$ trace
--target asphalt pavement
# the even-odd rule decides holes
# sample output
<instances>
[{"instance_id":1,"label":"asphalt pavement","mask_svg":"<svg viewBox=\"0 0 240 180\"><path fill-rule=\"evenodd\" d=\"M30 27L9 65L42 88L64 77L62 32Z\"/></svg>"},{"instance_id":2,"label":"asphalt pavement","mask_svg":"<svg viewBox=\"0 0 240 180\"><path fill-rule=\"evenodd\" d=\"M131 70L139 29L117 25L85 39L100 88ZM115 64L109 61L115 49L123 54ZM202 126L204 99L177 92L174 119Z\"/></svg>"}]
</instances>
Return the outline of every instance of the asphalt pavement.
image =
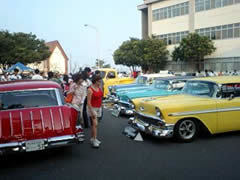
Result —
<instances>
[{"instance_id":1,"label":"asphalt pavement","mask_svg":"<svg viewBox=\"0 0 240 180\"><path fill-rule=\"evenodd\" d=\"M232 179L240 180L240 132L222 134L213 136L201 137L191 143L178 143L168 139L158 139L147 136L143 137L144 141L140 142L134 141L121 133L127 124L127 118L116 118L112 116L109 110L105 110L103 119L99 126L99 138L102 142L100 149L92 149L89 142L89 129L85 130L86 136L86 141L82 144L76 145L69 147L40 152L26 153L4 156L0 158L0 180L28 179L47 180L95 179L110 180L125 179L134 179L138 180L142 179L161 180L169 179L173 180L204 179L214 180L228 179Z\"/></svg>"}]
</instances>

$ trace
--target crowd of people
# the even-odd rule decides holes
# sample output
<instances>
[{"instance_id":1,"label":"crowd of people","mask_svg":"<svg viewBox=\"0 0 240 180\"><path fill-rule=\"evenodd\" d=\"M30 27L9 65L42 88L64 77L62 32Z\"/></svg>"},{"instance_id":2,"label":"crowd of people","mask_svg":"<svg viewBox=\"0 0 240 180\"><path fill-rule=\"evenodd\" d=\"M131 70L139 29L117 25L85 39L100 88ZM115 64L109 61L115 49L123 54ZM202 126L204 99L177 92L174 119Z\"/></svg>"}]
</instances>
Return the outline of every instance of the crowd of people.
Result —
<instances>
[{"instance_id":1,"label":"crowd of people","mask_svg":"<svg viewBox=\"0 0 240 180\"><path fill-rule=\"evenodd\" d=\"M92 147L97 148L101 145L101 141L97 139L97 131L98 121L101 119L102 115L103 82L102 77L101 79L100 71L95 71L94 74L88 66L81 72L75 73L75 74L59 76L61 74L50 72L47 73L47 77L43 76L37 68L34 72L34 74L30 74L26 75L20 74L19 69L14 69L13 73L9 74L5 72L1 75L0 81L10 81L26 79L39 80L48 80L53 81L59 84L62 88L65 99L69 96L71 96L71 101L67 102L77 109L80 113L79 114L79 122L82 126L86 128L91 127L91 137L90 141L92 145Z\"/></svg>"}]
</instances>

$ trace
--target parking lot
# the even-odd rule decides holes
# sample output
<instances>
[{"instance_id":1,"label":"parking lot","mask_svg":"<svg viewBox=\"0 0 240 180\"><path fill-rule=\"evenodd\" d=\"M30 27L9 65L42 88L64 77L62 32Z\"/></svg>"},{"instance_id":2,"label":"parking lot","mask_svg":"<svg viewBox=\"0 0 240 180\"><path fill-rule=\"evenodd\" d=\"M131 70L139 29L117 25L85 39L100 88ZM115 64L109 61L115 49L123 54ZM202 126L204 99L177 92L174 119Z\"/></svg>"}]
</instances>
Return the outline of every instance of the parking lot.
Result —
<instances>
[{"instance_id":1,"label":"parking lot","mask_svg":"<svg viewBox=\"0 0 240 180\"><path fill-rule=\"evenodd\" d=\"M146 136L143 136L144 142L134 141L121 133L127 124L127 118L116 118L112 116L109 110L104 110L104 120L99 124L99 138L103 142L99 149L92 149L89 142L89 129L85 130L86 136L86 141L82 144L76 145L71 147L63 148L41 152L18 154L1 157L0 164L0 179L37 179L41 180L66 179L159 179L212 179L239 179L239 163L240 133L238 132L197 138L197 140L191 143L179 143L166 139L158 139Z\"/></svg>"}]
</instances>

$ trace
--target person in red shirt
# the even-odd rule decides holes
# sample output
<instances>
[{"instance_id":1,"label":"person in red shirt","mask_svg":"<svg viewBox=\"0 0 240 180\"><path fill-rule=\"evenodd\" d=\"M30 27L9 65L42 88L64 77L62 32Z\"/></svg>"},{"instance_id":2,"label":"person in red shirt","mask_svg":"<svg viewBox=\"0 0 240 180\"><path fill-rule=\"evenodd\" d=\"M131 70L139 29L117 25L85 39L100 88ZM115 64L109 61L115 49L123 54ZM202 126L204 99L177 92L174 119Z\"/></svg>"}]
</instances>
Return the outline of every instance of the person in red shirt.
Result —
<instances>
[{"instance_id":1,"label":"person in red shirt","mask_svg":"<svg viewBox=\"0 0 240 180\"><path fill-rule=\"evenodd\" d=\"M93 74L92 81L92 85L88 88L87 99L87 108L88 114L90 117L92 123L91 130L91 137L90 141L92 145L94 148L98 148L101 143L102 142L97 139L97 132L98 118L101 117L102 111L101 105L102 107L102 101L103 93L101 89L101 82L102 78L100 76L94 75Z\"/></svg>"}]
</instances>

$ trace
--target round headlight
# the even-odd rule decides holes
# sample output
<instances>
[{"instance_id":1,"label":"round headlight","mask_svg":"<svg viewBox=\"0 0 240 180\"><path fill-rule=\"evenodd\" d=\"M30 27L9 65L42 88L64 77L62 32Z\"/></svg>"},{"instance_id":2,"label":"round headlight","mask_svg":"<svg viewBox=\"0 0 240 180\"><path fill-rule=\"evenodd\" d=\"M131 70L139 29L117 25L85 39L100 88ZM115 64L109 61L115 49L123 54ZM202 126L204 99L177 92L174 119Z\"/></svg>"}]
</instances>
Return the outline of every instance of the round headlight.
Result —
<instances>
[{"instance_id":1,"label":"round headlight","mask_svg":"<svg viewBox=\"0 0 240 180\"><path fill-rule=\"evenodd\" d=\"M157 117L161 117L161 113L160 109L156 107L155 109L156 111L156 115Z\"/></svg>"}]
</instances>

